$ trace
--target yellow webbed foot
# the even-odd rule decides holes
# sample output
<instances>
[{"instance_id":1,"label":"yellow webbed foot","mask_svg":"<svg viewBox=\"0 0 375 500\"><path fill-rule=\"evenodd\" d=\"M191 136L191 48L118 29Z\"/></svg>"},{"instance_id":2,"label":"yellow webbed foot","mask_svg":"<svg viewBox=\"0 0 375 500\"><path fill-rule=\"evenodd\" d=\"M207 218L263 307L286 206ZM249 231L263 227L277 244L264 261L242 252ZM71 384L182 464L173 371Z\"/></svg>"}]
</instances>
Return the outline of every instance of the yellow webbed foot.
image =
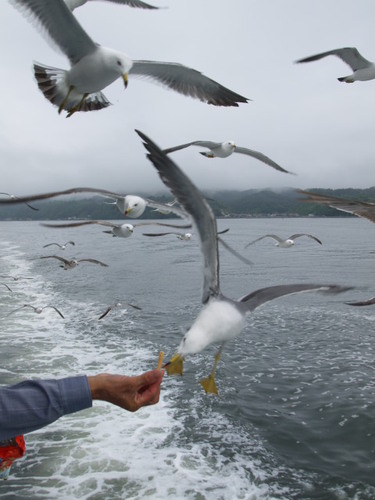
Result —
<instances>
[{"instance_id":1,"label":"yellow webbed foot","mask_svg":"<svg viewBox=\"0 0 375 500\"><path fill-rule=\"evenodd\" d=\"M206 378L201 380L200 382L203 388L207 394L209 393L218 395L218 392L214 377L211 374L210 376Z\"/></svg>"},{"instance_id":2,"label":"yellow webbed foot","mask_svg":"<svg viewBox=\"0 0 375 500\"><path fill-rule=\"evenodd\" d=\"M168 375L182 375L183 373L183 363L184 359L180 354L176 354L171 358L169 362L165 364L163 368L165 368L167 372Z\"/></svg>"}]
</instances>

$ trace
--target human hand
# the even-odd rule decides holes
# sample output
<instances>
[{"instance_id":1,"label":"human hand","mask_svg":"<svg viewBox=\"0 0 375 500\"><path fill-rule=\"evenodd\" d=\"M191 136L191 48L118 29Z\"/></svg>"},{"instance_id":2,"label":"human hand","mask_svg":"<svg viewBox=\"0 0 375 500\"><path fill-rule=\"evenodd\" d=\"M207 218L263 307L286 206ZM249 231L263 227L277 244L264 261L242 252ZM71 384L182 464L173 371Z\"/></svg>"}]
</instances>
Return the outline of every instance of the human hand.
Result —
<instances>
[{"instance_id":1,"label":"human hand","mask_svg":"<svg viewBox=\"0 0 375 500\"><path fill-rule=\"evenodd\" d=\"M101 374L88 377L89 384L93 400L103 400L132 412L136 411L141 407L155 404L159 401L161 384L164 374L163 370L156 369L142 374L138 376L126 376L107 374Z\"/></svg>"}]
</instances>

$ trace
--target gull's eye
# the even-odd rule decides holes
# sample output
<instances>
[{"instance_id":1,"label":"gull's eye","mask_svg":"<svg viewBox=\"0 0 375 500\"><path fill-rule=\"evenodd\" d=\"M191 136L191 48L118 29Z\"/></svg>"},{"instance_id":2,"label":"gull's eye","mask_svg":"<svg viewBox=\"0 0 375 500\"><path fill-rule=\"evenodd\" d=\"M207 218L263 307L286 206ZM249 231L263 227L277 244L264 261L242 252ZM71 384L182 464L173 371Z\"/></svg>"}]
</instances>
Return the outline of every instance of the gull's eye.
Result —
<instances>
[{"instance_id":1,"label":"gull's eye","mask_svg":"<svg viewBox=\"0 0 375 500\"><path fill-rule=\"evenodd\" d=\"M117 65L121 67L122 65L121 61L119 60L117 60Z\"/></svg>"}]
</instances>

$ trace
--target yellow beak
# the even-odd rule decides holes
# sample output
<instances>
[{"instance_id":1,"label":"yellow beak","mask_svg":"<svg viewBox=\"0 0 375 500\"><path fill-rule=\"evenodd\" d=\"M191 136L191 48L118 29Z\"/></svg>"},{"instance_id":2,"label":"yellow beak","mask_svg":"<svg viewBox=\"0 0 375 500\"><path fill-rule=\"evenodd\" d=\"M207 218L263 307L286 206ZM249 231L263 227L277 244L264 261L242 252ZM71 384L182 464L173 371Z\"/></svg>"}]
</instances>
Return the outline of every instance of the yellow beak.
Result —
<instances>
[{"instance_id":1,"label":"yellow beak","mask_svg":"<svg viewBox=\"0 0 375 500\"><path fill-rule=\"evenodd\" d=\"M125 87L125 89L127 88L128 84L128 74L126 73L124 74L123 75L123 79Z\"/></svg>"},{"instance_id":2,"label":"yellow beak","mask_svg":"<svg viewBox=\"0 0 375 500\"><path fill-rule=\"evenodd\" d=\"M165 364L164 367L166 370L168 375L182 375L183 371L183 364L184 358L179 354L175 354L170 360L170 361Z\"/></svg>"}]
</instances>

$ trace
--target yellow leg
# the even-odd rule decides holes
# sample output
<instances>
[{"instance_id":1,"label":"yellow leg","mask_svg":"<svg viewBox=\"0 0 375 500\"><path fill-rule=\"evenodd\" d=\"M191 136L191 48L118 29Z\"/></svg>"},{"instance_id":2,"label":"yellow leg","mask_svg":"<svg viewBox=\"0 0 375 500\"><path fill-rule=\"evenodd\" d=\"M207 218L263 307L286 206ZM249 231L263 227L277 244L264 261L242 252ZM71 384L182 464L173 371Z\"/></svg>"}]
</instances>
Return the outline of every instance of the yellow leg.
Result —
<instances>
[{"instance_id":1,"label":"yellow leg","mask_svg":"<svg viewBox=\"0 0 375 500\"><path fill-rule=\"evenodd\" d=\"M72 86L70 86L67 94L60 105L58 109L58 113L60 114L64 108L71 93L74 87Z\"/></svg>"},{"instance_id":2,"label":"yellow leg","mask_svg":"<svg viewBox=\"0 0 375 500\"><path fill-rule=\"evenodd\" d=\"M88 93L84 93L86 94L83 94L82 98L78 104L70 109L67 115L67 118L71 116L72 116L72 114L76 112L81 110L83 104L88 95Z\"/></svg>"},{"instance_id":3,"label":"yellow leg","mask_svg":"<svg viewBox=\"0 0 375 500\"><path fill-rule=\"evenodd\" d=\"M183 373L183 364L184 358L179 354L177 354L173 356L169 362L165 364L163 368L165 368L167 372L168 375L182 375Z\"/></svg>"},{"instance_id":4,"label":"yellow leg","mask_svg":"<svg viewBox=\"0 0 375 500\"><path fill-rule=\"evenodd\" d=\"M217 365L220 359L223 346L224 345L222 345L219 350L215 357L215 360L213 368L210 374L207 378L201 380L200 382L202 386L206 393L210 393L218 395L218 392L214 377L216 371Z\"/></svg>"}]
</instances>

